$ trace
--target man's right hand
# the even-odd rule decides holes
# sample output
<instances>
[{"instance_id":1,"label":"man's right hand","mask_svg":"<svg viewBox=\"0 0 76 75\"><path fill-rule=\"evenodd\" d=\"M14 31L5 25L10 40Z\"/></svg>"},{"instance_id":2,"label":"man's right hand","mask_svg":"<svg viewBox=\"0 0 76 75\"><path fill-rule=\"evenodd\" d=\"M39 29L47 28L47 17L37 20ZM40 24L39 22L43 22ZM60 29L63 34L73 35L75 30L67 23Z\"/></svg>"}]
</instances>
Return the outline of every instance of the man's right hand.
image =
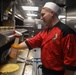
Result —
<instances>
[{"instance_id":1,"label":"man's right hand","mask_svg":"<svg viewBox=\"0 0 76 75\"><path fill-rule=\"evenodd\" d=\"M12 46L10 47L17 49L21 48L20 47L19 44L12 44Z\"/></svg>"}]
</instances>

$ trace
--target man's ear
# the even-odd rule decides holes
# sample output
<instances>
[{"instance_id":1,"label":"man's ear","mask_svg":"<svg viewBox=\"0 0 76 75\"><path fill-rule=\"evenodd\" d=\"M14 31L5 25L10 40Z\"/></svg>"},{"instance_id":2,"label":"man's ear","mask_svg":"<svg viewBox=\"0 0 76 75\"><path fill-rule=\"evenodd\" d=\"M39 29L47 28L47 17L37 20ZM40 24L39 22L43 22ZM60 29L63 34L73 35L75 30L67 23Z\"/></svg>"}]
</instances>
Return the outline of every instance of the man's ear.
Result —
<instances>
[{"instance_id":1,"label":"man's ear","mask_svg":"<svg viewBox=\"0 0 76 75\"><path fill-rule=\"evenodd\" d=\"M51 16L52 16L56 13L52 11L50 12Z\"/></svg>"},{"instance_id":2,"label":"man's ear","mask_svg":"<svg viewBox=\"0 0 76 75\"><path fill-rule=\"evenodd\" d=\"M54 14L56 13L52 11L51 12L53 16Z\"/></svg>"}]
</instances>

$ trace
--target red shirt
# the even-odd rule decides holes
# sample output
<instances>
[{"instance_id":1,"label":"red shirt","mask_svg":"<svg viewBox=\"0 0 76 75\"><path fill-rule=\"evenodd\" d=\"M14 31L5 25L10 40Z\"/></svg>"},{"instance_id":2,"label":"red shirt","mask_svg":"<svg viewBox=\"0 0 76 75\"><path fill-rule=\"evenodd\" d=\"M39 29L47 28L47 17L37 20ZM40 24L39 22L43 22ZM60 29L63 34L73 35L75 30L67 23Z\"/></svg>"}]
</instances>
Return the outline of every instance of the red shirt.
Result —
<instances>
[{"instance_id":1,"label":"red shirt","mask_svg":"<svg viewBox=\"0 0 76 75\"><path fill-rule=\"evenodd\" d=\"M76 70L76 37L75 32L66 25L62 24L64 23L58 22L55 26L51 28L49 32L48 33L48 28L40 32L34 37L27 40L26 43L28 46L28 47L32 49L33 48L40 47L41 49L41 60L43 65L47 68L51 70L53 70L60 71L65 69Z\"/></svg>"}]
</instances>

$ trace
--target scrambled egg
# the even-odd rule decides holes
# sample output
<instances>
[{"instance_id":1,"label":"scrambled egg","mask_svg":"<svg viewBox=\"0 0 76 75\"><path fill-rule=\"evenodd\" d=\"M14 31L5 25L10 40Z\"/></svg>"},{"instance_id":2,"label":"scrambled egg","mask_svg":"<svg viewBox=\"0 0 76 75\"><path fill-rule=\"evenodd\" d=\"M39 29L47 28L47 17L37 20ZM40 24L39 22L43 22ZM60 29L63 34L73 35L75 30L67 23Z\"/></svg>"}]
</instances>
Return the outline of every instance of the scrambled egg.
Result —
<instances>
[{"instance_id":1,"label":"scrambled egg","mask_svg":"<svg viewBox=\"0 0 76 75\"><path fill-rule=\"evenodd\" d=\"M19 66L17 64L13 64L7 63L9 64L6 64L0 67L0 72L5 73L11 72L15 71L19 69Z\"/></svg>"}]
</instances>

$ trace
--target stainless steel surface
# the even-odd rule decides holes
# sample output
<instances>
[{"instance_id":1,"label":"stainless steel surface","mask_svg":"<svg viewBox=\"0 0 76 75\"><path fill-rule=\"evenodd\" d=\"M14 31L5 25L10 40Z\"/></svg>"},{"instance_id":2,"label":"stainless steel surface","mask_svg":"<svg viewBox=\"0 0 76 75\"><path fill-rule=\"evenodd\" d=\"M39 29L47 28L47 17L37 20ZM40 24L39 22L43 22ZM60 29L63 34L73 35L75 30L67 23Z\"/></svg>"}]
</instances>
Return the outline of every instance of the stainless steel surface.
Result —
<instances>
[{"instance_id":1,"label":"stainless steel surface","mask_svg":"<svg viewBox=\"0 0 76 75\"><path fill-rule=\"evenodd\" d=\"M7 41L7 37L4 35L0 33L0 47L6 43Z\"/></svg>"},{"instance_id":2,"label":"stainless steel surface","mask_svg":"<svg viewBox=\"0 0 76 75\"><path fill-rule=\"evenodd\" d=\"M32 75L32 67L34 66L30 65L26 65L26 67L24 71L24 75Z\"/></svg>"},{"instance_id":3,"label":"stainless steel surface","mask_svg":"<svg viewBox=\"0 0 76 75\"><path fill-rule=\"evenodd\" d=\"M19 70L10 73L0 73L0 75L38 75L38 74L42 74L42 72L41 69L38 68L39 65L41 64L41 62L33 61L31 65L30 64L28 65L27 62L19 63L19 62L17 62L17 59L10 59L8 62L8 63L14 63L19 65ZM40 49L39 48L36 48L35 50L38 50L34 52L34 50L31 50L30 53L28 49L25 49L22 51L19 52L19 56L21 56L23 59L34 59L35 56L36 56L36 58L38 58L39 59L40 58L40 54L39 53L40 53ZM38 55L37 56L32 53L36 53L37 54L37 52L38 52ZM39 51L39 52L38 51Z\"/></svg>"},{"instance_id":4,"label":"stainless steel surface","mask_svg":"<svg viewBox=\"0 0 76 75\"><path fill-rule=\"evenodd\" d=\"M27 63L17 63L17 60L15 59L9 59L11 60L7 63L14 63L19 65L19 70L9 73L0 73L0 75L23 75L26 64ZM28 54L28 49L24 50L23 52L19 52L19 56L20 55L26 58Z\"/></svg>"},{"instance_id":5,"label":"stainless steel surface","mask_svg":"<svg viewBox=\"0 0 76 75\"><path fill-rule=\"evenodd\" d=\"M34 48L33 51L32 49L30 54L34 53L33 54L34 61L33 64L32 71L32 75L42 75L42 68L38 67L41 65L42 65L41 60L41 49L39 48Z\"/></svg>"},{"instance_id":6,"label":"stainless steel surface","mask_svg":"<svg viewBox=\"0 0 76 75\"><path fill-rule=\"evenodd\" d=\"M24 63L29 64L27 65L32 65L33 63L33 59L25 58L21 56L20 55L17 59L17 62Z\"/></svg>"}]
</instances>

